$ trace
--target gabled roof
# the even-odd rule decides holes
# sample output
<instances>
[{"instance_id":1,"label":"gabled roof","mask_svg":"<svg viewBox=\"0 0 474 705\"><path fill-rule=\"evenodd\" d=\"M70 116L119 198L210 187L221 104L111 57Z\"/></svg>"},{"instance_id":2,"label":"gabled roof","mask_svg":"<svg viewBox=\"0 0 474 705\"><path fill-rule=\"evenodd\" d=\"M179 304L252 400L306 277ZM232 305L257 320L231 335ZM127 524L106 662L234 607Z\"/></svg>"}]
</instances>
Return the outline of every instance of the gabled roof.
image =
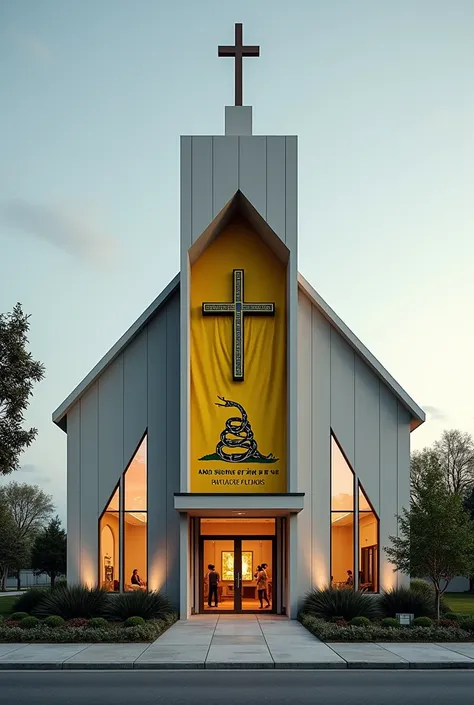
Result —
<instances>
[{"instance_id":1,"label":"gabled roof","mask_svg":"<svg viewBox=\"0 0 474 705\"><path fill-rule=\"evenodd\" d=\"M425 421L425 414L422 410L380 363L331 308L301 274L298 274L298 286L306 295L327 320L340 334L345 340L369 366L379 379L383 381L410 413L412 418L411 425L411 431L415 429Z\"/></svg>"},{"instance_id":2,"label":"gabled roof","mask_svg":"<svg viewBox=\"0 0 474 705\"><path fill-rule=\"evenodd\" d=\"M53 422L65 431L67 430L67 414L69 410L106 369L120 354L127 346L140 332L147 324L156 313L160 309L179 287L180 276L178 273L159 295L135 322L80 383L53 413L52 418Z\"/></svg>"},{"instance_id":3,"label":"gabled roof","mask_svg":"<svg viewBox=\"0 0 474 705\"><path fill-rule=\"evenodd\" d=\"M411 430L415 429L425 421L425 415L423 411L370 352L313 288L303 276L298 274L298 286L306 295L328 321L368 365L380 380L384 382L408 411L412 417ZM106 354L58 408L53 414L53 421L66 432L67 428L67 415L68 411L146 325L149 321L179 287L180 275L178 274L110 350Z\"/></svg>"}]
</instances>

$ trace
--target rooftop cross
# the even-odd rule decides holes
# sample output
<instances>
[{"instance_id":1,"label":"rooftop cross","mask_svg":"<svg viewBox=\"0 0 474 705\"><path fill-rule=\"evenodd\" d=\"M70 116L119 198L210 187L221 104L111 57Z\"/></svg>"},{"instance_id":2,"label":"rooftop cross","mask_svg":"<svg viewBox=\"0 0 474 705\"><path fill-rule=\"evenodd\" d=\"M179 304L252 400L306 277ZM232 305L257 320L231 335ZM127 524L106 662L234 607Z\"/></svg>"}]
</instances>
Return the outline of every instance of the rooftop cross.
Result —
<instances>
[{"instance_id":1,"label":"rooftop cross","mask_svg":"<svg viewBox=\"0 0 474 705\"><path fill-rule=\"evenodd\" d=\"M218 46L218 57L235 57L235 106L242 106L243 92L242 80L243 72L243 57L254 57L259 56L260 46L243 46L243 34L242 23L235 23L235 45L231 46Z\"/></svg>"}]
</instances>

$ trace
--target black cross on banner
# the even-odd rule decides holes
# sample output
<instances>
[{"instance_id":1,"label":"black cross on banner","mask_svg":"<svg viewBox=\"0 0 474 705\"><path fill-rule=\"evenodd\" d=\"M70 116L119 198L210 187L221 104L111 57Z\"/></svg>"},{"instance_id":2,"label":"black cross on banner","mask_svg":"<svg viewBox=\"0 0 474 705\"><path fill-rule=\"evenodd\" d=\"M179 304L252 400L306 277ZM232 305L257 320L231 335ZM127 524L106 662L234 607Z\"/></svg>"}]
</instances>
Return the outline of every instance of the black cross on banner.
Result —
<instances>
[{"instance_id":1,"label":"black cross on banner","mask_svg":"<svg viewBox=\"0 0 474 705\"><path fill-rule=\"evenodd\" d=\"M202 304L202 314L207 316L214 315L224 315L233 316L233 377L234 381L244 381L244 319L245 315L258 315L275 316L275 303L246 303L244 297L244 270L236 268L233 272L233 301L229 302L206 302Z\"/></svg>"}]
</instances>

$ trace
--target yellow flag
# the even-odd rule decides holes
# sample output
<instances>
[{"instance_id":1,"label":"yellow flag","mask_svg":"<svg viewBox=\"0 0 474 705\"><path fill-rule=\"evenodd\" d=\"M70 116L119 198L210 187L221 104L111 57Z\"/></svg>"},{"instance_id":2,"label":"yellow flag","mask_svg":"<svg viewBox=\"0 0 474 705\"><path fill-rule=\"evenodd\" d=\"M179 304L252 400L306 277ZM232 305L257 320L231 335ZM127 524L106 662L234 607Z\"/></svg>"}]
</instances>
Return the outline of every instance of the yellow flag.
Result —
<instances>
[{"instance_id":1,"label":"yellow flag","mask_svg":"<svg viewBox=\"0 0 474 705\"><path fill-rule=\"evenodd\" d=\"M246 222L235 222L227 227L191 267L191 491L211 493L283 493L287 491L286 467L287 463L286 344L286 267Z\"/></svg>"}]
</instances>

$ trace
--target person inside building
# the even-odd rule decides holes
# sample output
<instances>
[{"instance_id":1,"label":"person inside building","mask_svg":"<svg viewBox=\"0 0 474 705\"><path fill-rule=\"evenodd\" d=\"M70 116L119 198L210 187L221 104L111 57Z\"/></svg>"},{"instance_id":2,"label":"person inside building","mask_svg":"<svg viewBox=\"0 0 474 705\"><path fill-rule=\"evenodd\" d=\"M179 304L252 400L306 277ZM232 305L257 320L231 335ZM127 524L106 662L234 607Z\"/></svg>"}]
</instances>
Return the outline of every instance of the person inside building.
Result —
<instances>
[{"instance_id":1,"label":"person inside building","mask_svg":"<svg viewBox=\"0 0 474 705\"><path fill-rule=\"evenodd\" d=\"M138 569L134 569L131 578L131 584L135 586L140 588L145 589L145 585L138 574Z\"/></svg>"},{"instance_id":2,"label":"person inside building","mask_svg":"<svg viewBox=\"0 0 474 705\"><path fill-rule=\"evenodd\" d=\"M260 604L259 609L263 609L263 600L265 600L267 604L266 604L265 608L270 608L270 602L268 598L267 590L268 584L268 577L267 570L268 564L262 562L261 569L257 575L257 585L258 597Z\"/></svg>"},{"instance_id":3,"label":"person inside building","mask_svg":"<svg viewBox=\"0 0 474 705\"><path fill-rule=\"evenodd\" d=\"M347 570L347 574L346 585L351 587L354 585L354 581L353 574L351 570Z\"/></svg>"},{"instance_id":4,"label":"person inside building","mask_svg":"<svg viewBox=\"0 0 474 705\"><path fill-rule=\"evenodd\" d=\"M212 607L212 600L214 597L214 605L217 609L218 605L218 586L220 579L219 573L215 570L215 566L212 564L208 564L208 573L206 577L208 582L208 607Z\"/></svg>"}]
</instances>

